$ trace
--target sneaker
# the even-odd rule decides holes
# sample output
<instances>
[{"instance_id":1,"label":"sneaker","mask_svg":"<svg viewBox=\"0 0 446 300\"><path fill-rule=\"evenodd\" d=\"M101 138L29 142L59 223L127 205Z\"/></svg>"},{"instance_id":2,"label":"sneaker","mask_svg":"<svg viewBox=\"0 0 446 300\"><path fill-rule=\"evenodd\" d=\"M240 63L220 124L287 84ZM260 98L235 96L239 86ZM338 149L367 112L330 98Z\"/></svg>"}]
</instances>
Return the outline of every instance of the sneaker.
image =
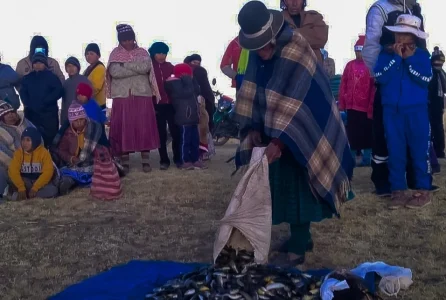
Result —
<instances>
[{"instance_id":1,"label":"sneaker","mask_svg":"<svg viewBox=\"0 0 446 300\"><path fill-rule=\"evenodd\" d=\"M182 170L194 170L194 167L192 163L184 163L181 167Z\"/></svg>"},{"instance_id":2,"label":"sneaker","mask_svg":"<svg viewBox=\"0 0 446 300\"><path fill-rule=\"evenodd\" d=\"M405 191L396 191L391 193L391 200L389 205L388 206L389 209L392 210L396 210L400 208L404 207L409 200L407 195Z\"/></svg>"},{"instance_id":3,"label":"sneaker","mask_svg":"<svg viewBox=\"0 0 446 300\"><path fill-rule=\"evenodd\" d=\"M148 173L152 171L152 169L150 165L151 164L145 163L143 165L142 163L143 171L144 173Z\"/></svg>"},{"instance_id":4,"label":"sneaker","mask_svg":"<svg viewBox=\"0 0 446 300\"><path fill-rule=\"evenodd\" d=\"M207 169L207 167L203 162L199 161L198 161L193 164L193 168L197 170L202 170Z\"/></svg>"},{"instance_id":5,"label":"sneaker","mask_svg":"<svg viewBox=\"0 0 446 300\"><path fill-rule=\"evenodd\" d=\"M170 165L171 164L168 164L164 163L160 165L160 170L163 170L164 171L169 169Z\"/></svg>"},{"instance_id":6,"label":"sneaker","mask_svg":"<svg viewBox=\"0 0 446 300\"><path fill-rule=\"evenodd\" d=\"M382 198L386 198L391 197L392 194L390 190L386 189L378 189L374 192L378 197Z\"/></svg>"},{"instance_id":7,"label":"sneaker","mask_svg":"<svg viewBox=\"0 0 446 300\"><path fill-rule=\"evenodd\" d=\"M432 184L430 191L431 193L435 193L439 191L440 191L441 188L439 186L433 185Z\"/></svg>"},{"instance_id":8,"label":"sneaker","mask_svg":"<svg viewBox=\"0 0 446 300\"><path fill-rule=\"evenodd\" d=\"M416 191L413 195L411 200L406 203L406 207L411 209L415 209L422 208L432 203L431 199L432 195L430 191L422 190L418 191Z\"/></svg>"}]
</instances>

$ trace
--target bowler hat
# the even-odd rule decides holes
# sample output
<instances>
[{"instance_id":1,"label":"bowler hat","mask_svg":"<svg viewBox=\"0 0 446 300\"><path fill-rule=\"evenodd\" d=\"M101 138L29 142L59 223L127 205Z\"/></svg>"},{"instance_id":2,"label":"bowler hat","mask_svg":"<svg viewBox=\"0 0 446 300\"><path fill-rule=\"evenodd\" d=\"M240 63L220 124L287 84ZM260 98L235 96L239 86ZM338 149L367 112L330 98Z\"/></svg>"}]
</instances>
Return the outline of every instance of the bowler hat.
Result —
<instances>
[{"instance_id":1,"label":"bowler hat","mask_svg":"<svg viewBox=\"0 0 446 300\"><path fill-rule=\"evenodd\" d=\"M276 36L281 29L284 23L284 17L280 11L272 10L268 9L262 1L250 1L243 6L238 15L238 22L241 28L239 35L239 42L242 47L248 50L259 50L275 39Z\"/></svg>"}]
</instances>

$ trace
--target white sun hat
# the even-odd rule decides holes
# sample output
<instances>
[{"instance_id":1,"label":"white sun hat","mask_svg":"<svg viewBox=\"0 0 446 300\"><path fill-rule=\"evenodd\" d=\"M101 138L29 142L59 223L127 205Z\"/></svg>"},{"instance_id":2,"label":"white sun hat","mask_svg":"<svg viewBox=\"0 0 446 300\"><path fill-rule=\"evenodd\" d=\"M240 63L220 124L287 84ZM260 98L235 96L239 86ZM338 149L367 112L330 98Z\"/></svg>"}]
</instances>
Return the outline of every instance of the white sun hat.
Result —
<instances>
[{"instance_id":1,"label":"white sun hat","mask_svg":"<svg viewBox=\"0 0 446 300\"><path fill-rule=\"evenodd\" d=\"M415 16L407 14L403 14L398 17L395 25L393 26L386 26L386 28L392 32L399 33L410 33L421 39L427 39L428 35L428 34L424 32L420 29L421 25L421 19Z\"/></svg>"}]
</instances>

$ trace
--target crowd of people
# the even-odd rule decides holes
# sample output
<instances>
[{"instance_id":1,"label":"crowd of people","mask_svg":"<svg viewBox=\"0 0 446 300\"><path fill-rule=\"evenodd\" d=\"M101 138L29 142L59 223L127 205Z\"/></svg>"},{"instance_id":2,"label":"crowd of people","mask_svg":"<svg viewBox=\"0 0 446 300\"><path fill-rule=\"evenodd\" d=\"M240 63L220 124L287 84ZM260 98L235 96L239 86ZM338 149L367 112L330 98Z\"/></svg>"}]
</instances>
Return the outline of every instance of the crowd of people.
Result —
<instances>
[{"instance_id":1,"label":"crowd of people","mask_svg":"<svg viewBox=\"0 0 446 300\"><path fill-rule=\"evenodd\" d=\"M143 172L150 172L149 153L157 149L160 157L160 170L167 170L171 164L167 149L169 133L172 137L173 163L181 170L199 170L207 168L204 162L209 159L209 148L212 141L210 134L213 124L212 120L215 104L214 94L210 85L207 72L201 65L201 56L196 54L186 57L183 63L174 65L167 61L169 46L162 42L154 42L148 50L138 46L133 28L125 23L116 27L119 44L111 52L106 66L101 61L101 50L98 44L92 43L85 48L85 58L88 63L87 69L82 73L79 59L71 56L64 62L68 79L64 75L57 60L51 57L46 39L41 36L34 36L31 41L29 55L19 61L15 70L5 64L0 64L0 196L9 187L7 193L9 199L24 199L37 197L50 198L69 193L75 186L90 185L93 179L96 152L100 152L104 159L112 161L117 172L124 177L130 170L129 153L141 152L141 164ZM107 117L106 98L113 99L111 114ZM58 99L62 99L59 110ZM110 130L107 136L106 125ZM18 110L23 104L23 111Z\"/></svg>"},{"instance_id":2,"label":"crowd of people","mask_svg":"<svg viewBox=\"0 0 446 300\"><path fill-rule=\"evenodd\" d=\"M335 73L334 62L324 49L330 29L319 12L306 10L307 0L281 0L281 11L268 9L261 1L254 0L245 4L239 13L238 20L241 30L228 46L221 62L221 71L230 78L237 93L234 119L240 126L240 144L235 157L237 168L249 164L253 147L266 146L265 154L270 164L269 173L273 211L272 224L290 223L291 238L275 247L270 262L280 265L294 266L305 261L305 253L312 250L311 224L339 214L341 205L355 196L351 188L354 166L372 166L372 179L378 196L390 196L389 208L421 208L431 203L432 194L437 188L432 183L432 170L439 171L438 158L445 158L443 118L446 73L441 69L446 58L437 47L431 56L427 49L420 5L414 0L379 0L368 10L365 35L360 35L354 47L356 58L347 64L342 77L338 102L334 99L329 80ZM38 35L32 39L29 56L20 61L16 71L5 65L0 65L0 172L0 190L8 185L17 198L54 197L91 182L97 149L105 150L123 176L130 171L129 153L140 152L142 170L150 173L149 153L158 148L161 170L167 170L171 164L167 149L168 133L172 136L173 163L179 168L187 170L206 168L204 162L207 158L215 101L206 71L201 65L201 56L194 54L175 66L165 60L170 48L165 43L156 42L147 50L138 47L132 26L121 24L116 27L119 44L111 53L106 67L100 60L101 54L98 44L89 44L84 51L89 67L81 76L79 59L69 57L64 65L69 78L65 79L56 60L50 57L47 41ZM105 98L114 99L110 119L105 116ZM18 91L25 111L17 111L21 102L14 89ZM107 121L110 125L110 135L104 134ZM340 111L347 112L346 127ZM60 117L57 100L62 97Z\"/></svg>"}]
</instances>

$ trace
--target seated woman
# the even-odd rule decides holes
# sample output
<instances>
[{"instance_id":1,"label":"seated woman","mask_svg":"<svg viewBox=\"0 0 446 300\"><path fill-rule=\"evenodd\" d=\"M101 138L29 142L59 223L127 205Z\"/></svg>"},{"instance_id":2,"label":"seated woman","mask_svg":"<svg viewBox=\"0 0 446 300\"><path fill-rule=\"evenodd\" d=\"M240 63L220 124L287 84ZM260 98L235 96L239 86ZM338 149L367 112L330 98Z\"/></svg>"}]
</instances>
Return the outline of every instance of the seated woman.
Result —
<instances>
[{"instance_id":1,"label":"seated woman","mask_svg":"<svg viewBox=\"0 0 446 300\"><path fill-rule=\"evenodd\" d=\"M84 109L80 104L73 104L69 107L68 114L68 119L71 125L62 127L56 136L53 143L52 151L60 168L61 176L59 189L60 195L64 195L68 194L70 190L77 186L88 186L91 182L93 172L94 156L94 151L99 142L102 132L102 125L88 118Z\"/></svg>"},{"instance_id":2,"label":"seated woman","mask_svg":"<svg viewBox=\"0 0 446 300\"><path fill-rule=\"evenodd\" d=\"M8 169L9 179L11 183L12 200L20 200L31 199L36 197L41 198L53 198L58 196L58 174L55 170L51 156L47 149L43 146L42 137L39 131L34 127L29 127L22 132L21 141L21 148L16 150Z\"/></svg>"},{"instance_id":3,"label":"seated woman","mask_svg":"<svg viewBox=\"0 0 446 300\"><path fill-rule=\"evenodd\" d=\"M17 112L12 106L12 105L4 101L0 100L0 199L7 186L8 174L7 170L15 151L21 147L21 136L24 130L29 127L35 127L32 123L24 117L24 112Z\"/></svg>"}]
</instances>

